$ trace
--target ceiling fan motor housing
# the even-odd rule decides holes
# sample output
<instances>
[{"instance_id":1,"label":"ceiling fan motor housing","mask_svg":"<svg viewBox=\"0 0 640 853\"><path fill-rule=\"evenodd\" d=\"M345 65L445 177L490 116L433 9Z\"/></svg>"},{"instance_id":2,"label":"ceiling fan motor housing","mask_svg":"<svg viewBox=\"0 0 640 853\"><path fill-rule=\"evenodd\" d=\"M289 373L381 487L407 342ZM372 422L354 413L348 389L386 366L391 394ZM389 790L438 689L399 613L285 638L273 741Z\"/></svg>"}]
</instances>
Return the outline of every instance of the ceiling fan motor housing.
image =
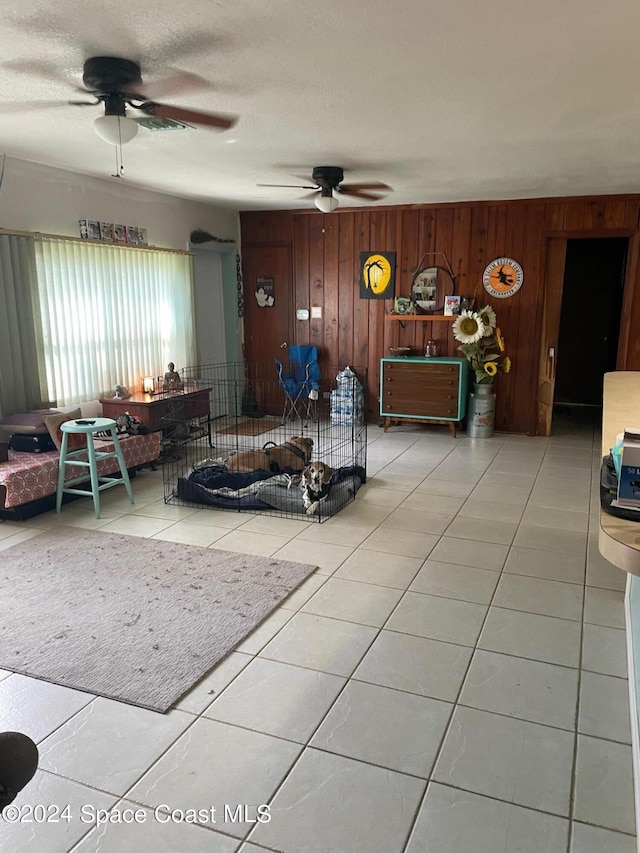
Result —
<instances>
[{"instance_id":1,"label":"ceiling fan motor housing","mask_svg":"<svg viewBox=\"0 0 640 853\"><path fill-rule=\"evenodd\" d=\"M83 83L89 91L102 94L114 94L123 92L142 85L142 79L139 65L132 61L115 57L93 57L85 60L83 72Z\"/></svg>"},{"instance_id":2,"label":"ceiling fan motor housing","mask_svg":"<svg viewBox=\"0 0 640 853\"><path fill-rule=\"evenodd\" d=\"M344 178L344 173L342 167L327 166L313 167L312 178L318 186L324 189L336 189Z\"/></svg>"}]
</instances>

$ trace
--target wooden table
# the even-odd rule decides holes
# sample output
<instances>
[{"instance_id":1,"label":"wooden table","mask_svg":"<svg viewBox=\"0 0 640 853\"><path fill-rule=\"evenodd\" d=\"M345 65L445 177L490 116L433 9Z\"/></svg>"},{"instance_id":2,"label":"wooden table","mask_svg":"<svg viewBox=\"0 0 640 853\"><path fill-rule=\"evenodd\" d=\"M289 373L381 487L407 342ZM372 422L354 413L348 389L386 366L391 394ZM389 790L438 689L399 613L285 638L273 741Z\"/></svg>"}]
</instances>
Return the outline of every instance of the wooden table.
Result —
<instances>
[{"instance_id":1,"label":"wooden table","mask_svg":"<svg viewBox=\"0 0 640 853\"><path fill-rule=\"evenodd\" d=\"M602 455L606 457L615 444L617 435L624 432L625 428L640 427L640 371L624 371L605 374L604 381L602 437ZM640 575L640 522L628 521L600 510L599 550L603 557L621 569L635 575Z\"/></svg>"},{"instance_id":2,"label":"wooden table","mask_svg":"<svg viewBox=\"0 0 640 853\"><path fill-rule=\"evenodd\" d=\"M140 419L150 431L164 430L174 422L193 420L201 418L210 418L209 397L211 388L187 388L181 391L164 392L152 395L140 391L125 399L113 398L100 399L104 417L112 418L116 415L125 412Z\"/></svg>"}]
</instances>

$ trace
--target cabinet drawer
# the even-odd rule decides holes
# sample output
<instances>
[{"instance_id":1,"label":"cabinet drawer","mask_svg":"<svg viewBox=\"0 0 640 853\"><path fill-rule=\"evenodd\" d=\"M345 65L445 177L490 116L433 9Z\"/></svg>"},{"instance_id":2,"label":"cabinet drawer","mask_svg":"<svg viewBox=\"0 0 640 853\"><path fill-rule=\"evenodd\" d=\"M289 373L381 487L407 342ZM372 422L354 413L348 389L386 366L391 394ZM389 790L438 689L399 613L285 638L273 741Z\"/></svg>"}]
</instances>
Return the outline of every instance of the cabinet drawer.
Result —
<instances>
[{"instance_id":1,"label":"cabinet drawer","mask_svg":"<svg viewBox=\"0 0 640 853\"><path fill-rule=\"evenodd\" d=\"M381 401L382 414L392 416L410 415L420 417L445 418L458 419L459 415L458 390L454 394L440 393L431 393L421 398L413 397L409 399L404 396L385 392Z\"/></svg>"},{"instance_id":2,"label":"cabinet drawer","mask_svg":"<svg viewBox=\"0 0 640 853\"><path fill-rule=\"evenodd\" d=\"M458 364L442 364L412 363L402 364L385 362L383 372L385 382L405 380L420 383L426 382L430 384L442 380L451 380L458 381L460 368Z\"/></svg>"},{"instance_id":3,"label":"cabinet drawer","mask_svg":"<svg viewBox=\"0 0 640 853\"><path fill-rule=\"evenodd\" d=\"M426 376L417 378L400 374L402 375L392 375L384 377L384 389L403 393L410 398L414 397L418 398L422 397L433 390L437 390L443 393L448 390L457 395L459 383L458 375L452 374L445 376Z\"/></svg>"}]
</instances>

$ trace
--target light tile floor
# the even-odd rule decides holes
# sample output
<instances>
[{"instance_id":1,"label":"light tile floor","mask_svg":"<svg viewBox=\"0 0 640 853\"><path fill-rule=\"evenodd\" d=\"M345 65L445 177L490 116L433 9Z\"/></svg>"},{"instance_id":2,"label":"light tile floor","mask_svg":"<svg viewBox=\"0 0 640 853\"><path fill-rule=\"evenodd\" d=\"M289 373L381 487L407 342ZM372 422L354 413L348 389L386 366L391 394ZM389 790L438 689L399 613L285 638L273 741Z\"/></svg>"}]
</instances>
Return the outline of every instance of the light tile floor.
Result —
<instances>
[{"instance_id":1,"label":"light tile floor","mask_svg":"<svg viewBox=\"0 0 640 853\"><path fill-rule=\"evenodd\" d=\"M599 437L595 429L559 418L551 439L498 435L490 439L450 438L443 428L369 428L369 480L353 503L324 524L164 505L160 472L141 472L134 482L135 508L114 490L104 495L105 515L97 522L87 501L21 524L0 524L0 549L64 524L317 563L318 571L167 714L162 715L0 670L0 730L22 730L38 740L41 768L17 801L24 822L0 822L0 850L46 853L179 853L258 853L265 850L306 853L631 853L636 850L623 603L625 575L600 558L597 546ZM270 804L271 822L255 822L257 804ZM221 804L234 808L227 822Z\"/></svg>"}]
</instances>

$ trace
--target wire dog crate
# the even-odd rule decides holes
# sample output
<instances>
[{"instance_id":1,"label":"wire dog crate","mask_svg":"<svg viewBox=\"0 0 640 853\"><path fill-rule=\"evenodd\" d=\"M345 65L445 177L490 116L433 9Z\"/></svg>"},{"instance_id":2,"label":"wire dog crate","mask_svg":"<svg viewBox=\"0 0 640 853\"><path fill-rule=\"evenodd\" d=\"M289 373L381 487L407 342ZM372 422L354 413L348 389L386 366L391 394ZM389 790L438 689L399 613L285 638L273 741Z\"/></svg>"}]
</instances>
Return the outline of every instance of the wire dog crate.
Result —
<instances>
[{"instance_id":1,"label":"wire dog crate","mask_svg":"<svg viewBox=\"0 0 640 853\"><path fill-rule=\"evenodd\" d=\"M175 395L170 413L163 420L163 475L165 503L288 517L321 522L338 512L355 498L359 488L366 480L367 431L366 426L366 368L324 367L309 400L299 400L303 405L291 407L276 367L232 362L187 368L180 372L184 390L205 389L209 391L209 416L190 417L186 398ZM306 478L302 472L309 464L322 473L326 487L318 494L312 490L306 504L304 500Z\"/></svg>"}]
</instances>

